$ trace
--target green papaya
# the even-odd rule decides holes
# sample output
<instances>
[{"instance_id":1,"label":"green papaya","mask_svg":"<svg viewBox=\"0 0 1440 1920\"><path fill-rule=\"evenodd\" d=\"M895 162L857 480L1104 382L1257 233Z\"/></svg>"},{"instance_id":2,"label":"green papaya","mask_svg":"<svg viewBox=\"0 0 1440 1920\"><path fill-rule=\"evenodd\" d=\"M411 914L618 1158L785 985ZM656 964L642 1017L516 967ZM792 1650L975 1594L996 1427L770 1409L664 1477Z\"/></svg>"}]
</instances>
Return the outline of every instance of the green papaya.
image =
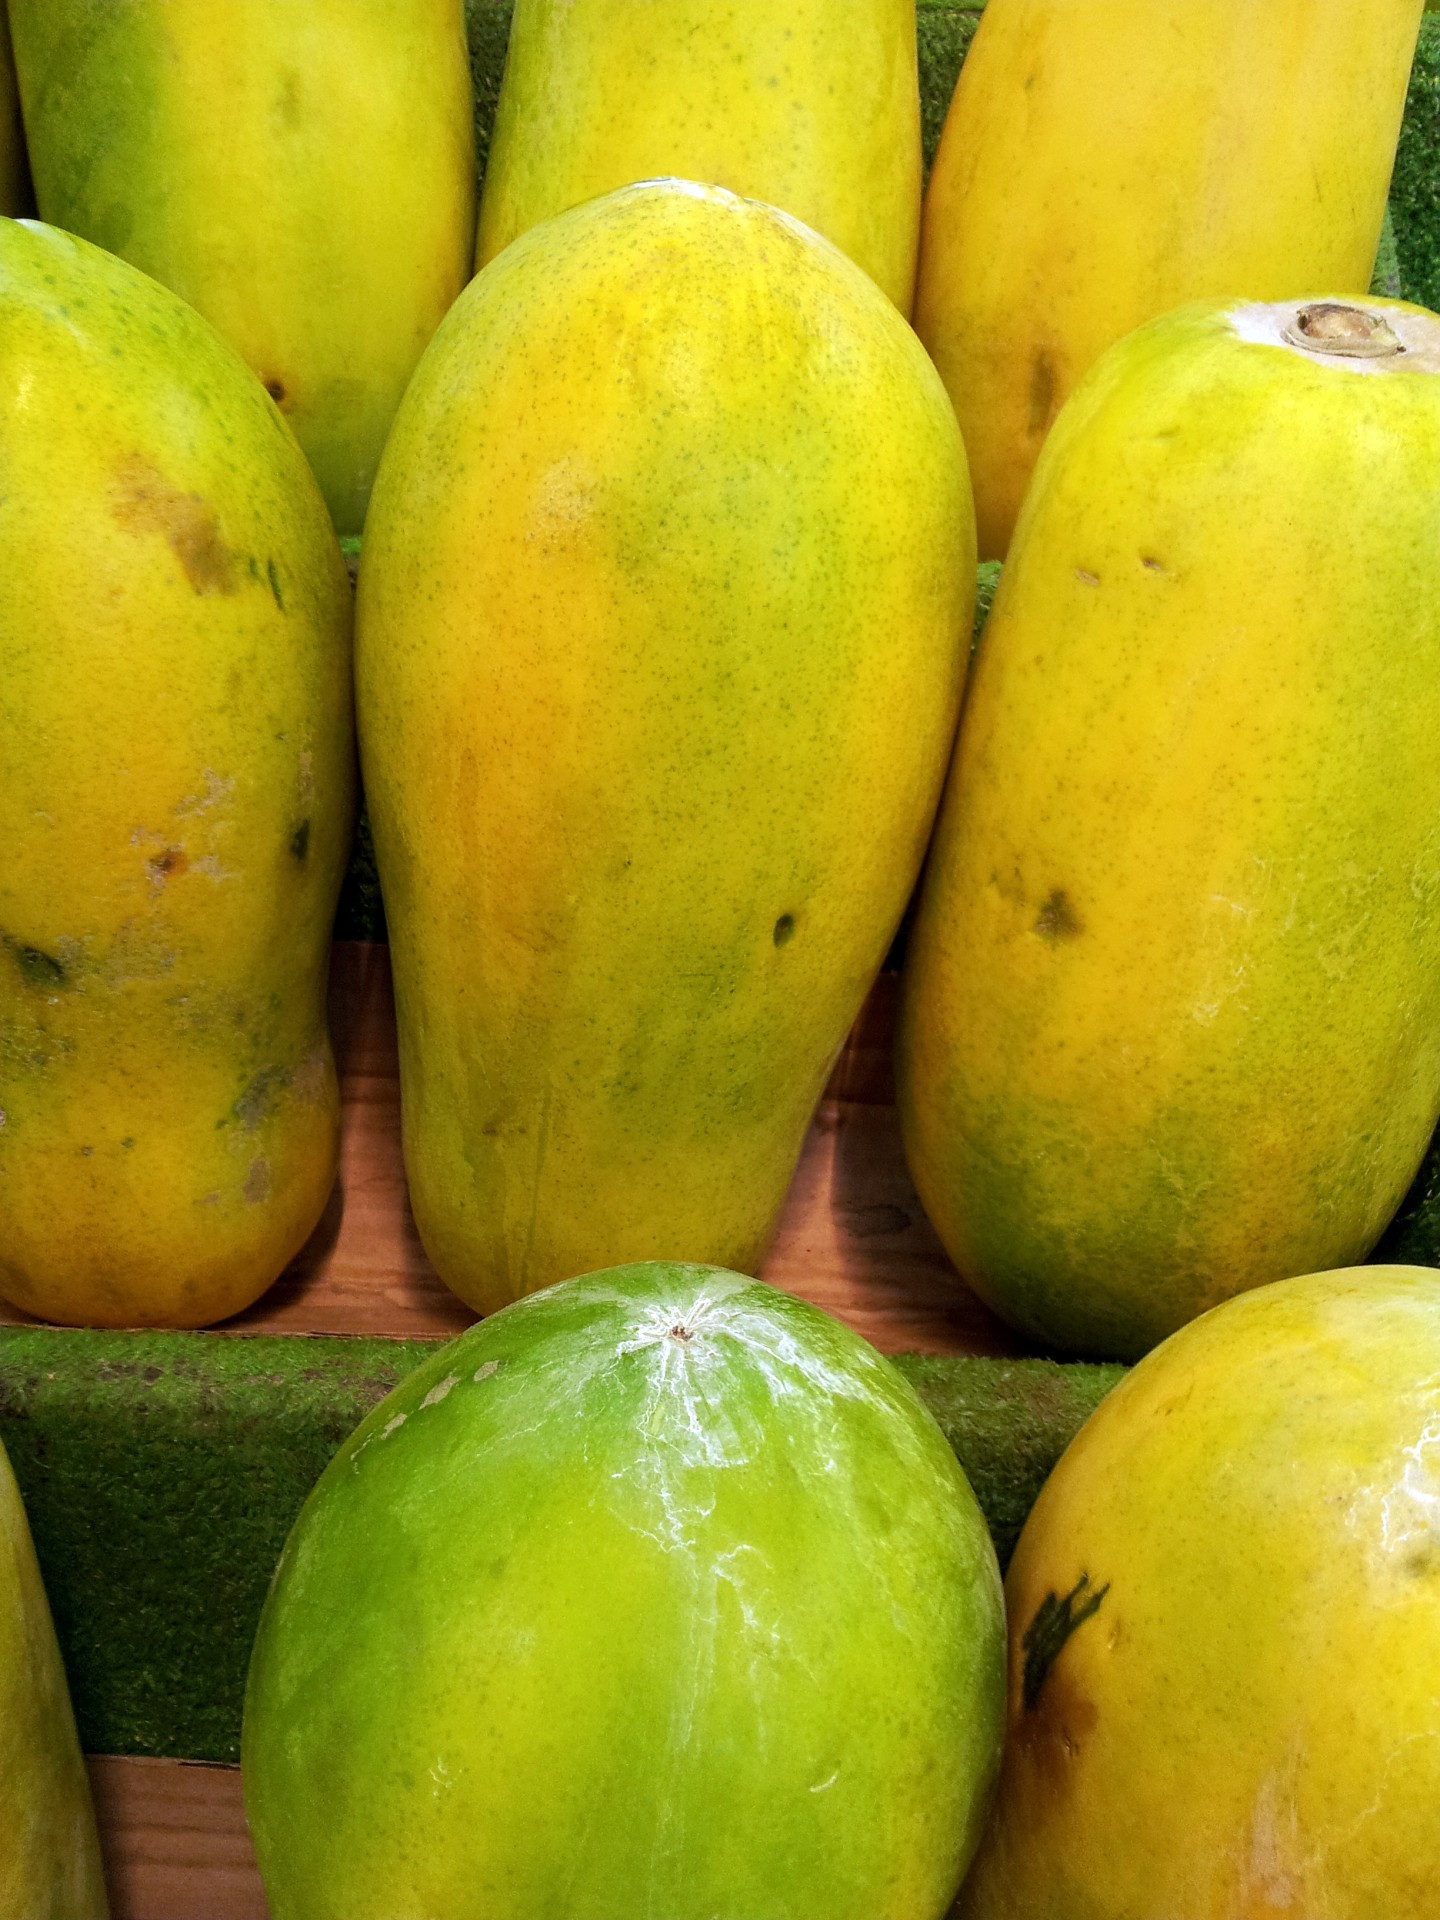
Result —
<instances>
[{"instance_id":1,"label":"green papaya","mask_svg":"<svg viewBox=\"0 0 1440 1920\"><path fill-rule=\"evenodd\" d=\"M0 215L15 217L32 211L32 193L8 21L4 9L0 6Z\"/></svg>"},{"instance_id":2,"label":"green papaya","mask_svg":"<svg viewBox=\"0 0 1440 1920\"><path fill-rule=\"evenodd\" d=\"M0 1920L106 1920L108 1910L89 1786L77 1736L65 1676L23 1506L4 1448L0 1445Z\"/></svg>"},{"instance_id":3,"label":"green papaya","mask_svg":"<svg viewBox=\"0 0 1440 1920\"><path fill-rule=\"evenodd\" d=\"M625 189L534 228L481 273L441 327L402 406L378 479L358 583L357 682L365 780L392 942L399 1019L405 1155L416 1222L440 1275L480 1311L607 1261L695 1256L753 1272L765 1248L826 1075L893 935L923 854L965 675L975 577L972 514L961 439L938 377L892 303L836 249L784 214L717 189L663 181Z\"/></svg>"},{"instance_id":4,"label":"green papaya","mask_svg":"<svg viewBox=\"0 0 1440 1920\"><path fill-rule=\"evenodd\" d=\"M41 1318L93 1324L201 1324L240 1310L272 1282L316 1224L334 1179L338 1142L337 1088L325 1023L326 959L353 808L349 590L336 539L304 456L258 382L202 318L158 283L85 242L37 224L0 222L0 843L0 1295Z\"/></svg>"},{"instance_id":5,"label":"green papaya","mask_svg":"<svg viewBox=\"0 0 1440 1920\"><path fill-rule=\"evenodd\" d=\"M1114 346L1062 412L1040 459L982 643L907 963L898 1060L901 1123L918 1192L961 1274L1033 1339L1066 1352L1132 1359L1189 1319L1245 1287L1362 1260L1394 1213L1424 1153L1440 1108L1440 461L1440 320L1417 308L1376 300L1186 307Z\"/></svg>"},{"instance_id":6,"label":"green papaya","mask_svg":"<svg viewBox=\"0 0 1440 1920\"><path fill-rule=\"evenodd\" d=\"M376 1408L334 1458L297 1519L265 1605L247 1683L242 1754L247 1812L274 1920L633 1920L940 1920L975 1847L998 1762L1004 1688L1003 1621L995 1556L974 1498L940 1430L903 1377L852 1331L793 1296L711 1268L647 1265L590 1275L513 1306L436 1353Z\"/></svg>"},{"instance_id":7,"label":"green papaya","mask_svg":"<svg viewBox=\"0 0 1440 1920\"><path fill-rule=\"evenodd\" d=\"M798 0L522 0L517 0L481 202L477 263L484 265L523 231L569 207L629 183L668 174L713 183L784 208L829 238L867 270L908 315L913 294L921 205L921 141L914 0Z\"/></svg>"},{"instance_id":8,"label":"green papaya","mask_svg":"<svg viewBox=\"0 0 1440 1920\"><path fill-rule=\"evenodd\" d=\"M461 0L65 0L10 0L16 59L40 214L141 267L197 307L255 370L289 420L316 473L340 534L360 533L374 470L398 400L431 333L469 276L474 244L474 130Z\"/></svg>"}]
</instances>

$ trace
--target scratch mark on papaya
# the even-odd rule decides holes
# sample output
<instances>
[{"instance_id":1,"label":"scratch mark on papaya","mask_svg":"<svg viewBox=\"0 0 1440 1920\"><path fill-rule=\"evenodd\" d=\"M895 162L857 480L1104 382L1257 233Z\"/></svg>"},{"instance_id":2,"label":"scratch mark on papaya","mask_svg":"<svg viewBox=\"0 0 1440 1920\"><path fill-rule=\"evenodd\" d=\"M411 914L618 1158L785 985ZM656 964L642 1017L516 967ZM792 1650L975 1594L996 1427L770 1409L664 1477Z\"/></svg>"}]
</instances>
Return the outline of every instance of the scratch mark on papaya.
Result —
<instances>
[{"instance_id":1,"label":"scratch mark on papaya","mask_svg":"<svg viewBox=\"0 0 1440 1920\"><path fill-rule=\"evenodd\" d=\"M1109 1583L1097 1590L1090 1591L1089 1573L1082 1575L1072 1590L1062 1598L1052 1591L1046 1595L1022 1638L1024 1657L1022 1696L1025 1711L1030 1714L1036 1710L1046 1682L1062 1649L1077 1629L1098 1612L1110 1589Z\"/></svg>"},{"instance_id":2,"label":"scratch mark on papaya","mask_svg":"<svg viewBox=\"0 0 1440 1920\"><path fill-rule=\"evenodd\" d=\"M214 507L199 494L182 492L170 484L158 470L141 458L132 458L121 471L113 515L119 524L136 533L154 533L166 538L195 593L231 595L236 591L234 557L221 535Z\"/></svg>"}]
</instances>

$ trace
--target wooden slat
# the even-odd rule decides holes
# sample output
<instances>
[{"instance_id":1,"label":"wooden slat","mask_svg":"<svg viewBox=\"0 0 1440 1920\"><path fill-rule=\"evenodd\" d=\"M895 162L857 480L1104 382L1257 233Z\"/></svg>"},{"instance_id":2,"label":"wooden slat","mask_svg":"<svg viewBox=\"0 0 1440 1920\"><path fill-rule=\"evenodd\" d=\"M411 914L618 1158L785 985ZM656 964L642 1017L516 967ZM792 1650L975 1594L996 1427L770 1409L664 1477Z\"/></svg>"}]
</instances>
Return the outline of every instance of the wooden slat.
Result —
<instances>
[{"instance_id":1,"label":"wooden slat","mask_svg":"<svg viewBox=\"0 0 1440 1920\"><path fill-rule=\"evenodd\" d=\"M245 1822L238 1769L180 1761L101 1757L88 1762L111 1904L111 1920L268 1920L268 1909Z\"/></svg>"},{"instance_id":2,"label":"wooden slat","mask_svg":"<svg viewBox=\"0 0 1440 1920\"><path fill-rule=\"evenodd\" d=\"M923 1215L905 1167L894 1108L890 1061L895 1014L895 981L886 976L877 985L834 1072L809 1133L764 1277L846 1319L884 1351L996 1354L1021 1351L1012 1335L963 1287ZM261 1302L219 1330L235 1334L365 1334L449 1339L475 1317L441 1282L426 1258L410 1214L400 1148L398 1059L387 946L344 942L334 949L331 1008L344 1111L340 1178L324 1219L306 1248ZM0 1321L24 1319L0 1306Z\"/></svg>"}]
</instances>

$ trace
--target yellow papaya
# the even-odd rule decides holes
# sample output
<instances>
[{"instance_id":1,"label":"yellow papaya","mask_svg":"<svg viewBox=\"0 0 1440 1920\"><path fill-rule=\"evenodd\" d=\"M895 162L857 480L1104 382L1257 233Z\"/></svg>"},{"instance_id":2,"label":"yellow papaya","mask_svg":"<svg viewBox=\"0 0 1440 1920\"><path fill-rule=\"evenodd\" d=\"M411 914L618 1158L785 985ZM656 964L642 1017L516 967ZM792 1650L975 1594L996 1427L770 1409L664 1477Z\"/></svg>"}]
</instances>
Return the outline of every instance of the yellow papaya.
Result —
<instances>
[{"instance_id":1,"label":"yellow papaya","mask_svg":"<svg viewBox=\"0 0 1440 1920\"><path fill-rule=\"evenodd\" d=\"M997 1309L1040 1341L1068 1351L1130 1358L1234 1291L1363 1258L1397 1208L1440 1110L1440 445L1440 320L1416 308L1379 301L1188 308L1140 330L1108 352L1065 409L1042 455L978 657L906 970L898 1071L902 1124L916 1188L960 1271Z\"/></svg>"},{"instance_id":2,"label":"yellow papaya","mask_svg":"<svg viewBox=\"0 0 1440 1920\"><path fill-rule=\"evenodd\" d=\"M661 181L618 191L531 230L479 275L442 325L404 401L379 474L358 584L357 687L365 780L391 935L399 1018L405 1155L417 1225L441 1277L482 1312L577 1272L652 1257L716 1262L756 1270L829 1067L883 957L918 868L943 773L965 670L974 579L973 523L961 442L940 381L899 312L862 271L794 219L716 188Z\"/></svg>"},{"instance_id":3,"label":"yellow papaya","mask_svg":"<svg viewBox=\"0 0 1440 1920\"><path fill-rule=\"evenodd\" d=\"M40 215L131 261L194 304L255 370L289 420L319 479L339 533L360 533L373 474L393 413L420 353L470 272L475 237L472 98L460 0L127 0L10 0L15 51Z\"/></svg>"},{"instance_id":4,"label":"yellow papaya","mask_svg":"<svg viewBox=\"0 0 1440 1920\"><path fill-rule=\"evenodd\" d=\"M1431 1920L1440 1870L1440 1638L1435 1631L1440 1578L1440 1278L1433 1270L1375 1267L1288 1280L1231 1302L1175 1335L1111 1392L1062 1457L1029 1517L1006 1579L1010 1666L1006 1753L999 1798L955 1917L974 1920Z\"/></svg>"},{"instance_id":5,"label":"yellow papaya","mask_svg":"<svg viewBox=\"0 0 1440 1920\"><path fill-rule=\"evenodd\" d=\"M88 1780L78 1741L64 1672L22 1502L4 1450L0 1445L0 1920L106 1920L108 1910Z\"/></svg>"},{"instance_id":6,"label":"yellow papaya","mask_svg":"<svg viewBox=\"0 0 1440 1920\"><path fill-rule=\"evenodd\" d=\"M906 314L911 308L920 217L921 145L914 0L851 0L840 10L829 0L589 0L517 0L481 202L477 259L483 266L522 232L570 207L629 183L667 175L714 183L785 209L825 235L871 274Z\"/></svg>"},{"instance_id":7,"label":"yellow papaya","mask_svg":"<svg viewBox=\"0 0 1440 1920\"><path fill-rule=\"evenodd\" d=\"M41 1318L96 1324L203 1324L239 1310L268 1286L315 1226L335 1177L338 1090L325 1027L325 959L350 827L353 786L347 577L323 501L295 441L255 378L195 312L150 278L82 241L37 224L0 222L0 846L0 1295Z\"/></svg>"},{"instance_id":8,"label":"yellow papaya","mask_svg":"<svg viewBox=\"0 0 1440 1920\"><path fill-rule=\"evenodd\" d=\"M1369 0L1362 6L1289 0L1120 0L989 0L954 94L933 170L923 220L915 322L952 395L970 459L982 558L1004 557L1036 456L1064 399L1104 350L1134 328L1189 301L1241 297L1270 302L1322 290L1363 296L1371 280L1421 13L1421 0Z\"/></svg>"}]
</instances>

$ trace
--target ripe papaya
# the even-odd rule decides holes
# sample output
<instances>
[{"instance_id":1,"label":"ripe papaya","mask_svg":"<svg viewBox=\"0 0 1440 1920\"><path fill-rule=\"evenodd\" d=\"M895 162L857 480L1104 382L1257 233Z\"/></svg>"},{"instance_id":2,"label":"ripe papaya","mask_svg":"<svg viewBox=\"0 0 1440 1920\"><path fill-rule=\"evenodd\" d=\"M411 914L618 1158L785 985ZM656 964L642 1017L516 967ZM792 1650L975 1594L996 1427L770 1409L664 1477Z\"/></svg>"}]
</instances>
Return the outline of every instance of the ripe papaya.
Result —
<instances>
[{"instance_id":1,"label":"ripe papaya","mask_svg":"<svg viewBox=\"0 0 1440 1920\"><path fill-rule=\"evenodd\" d=\"M1107 1397L1062 1457L1028 1519L1007 1577L1010 1665L1006 1759L996 1808L959 1906L957 1920L1124 1920L1163 1913L1167 1920L1431 1920L1440 1868L1440 1635L1440 1277L1432 1270L1374 1267L1284 1281L1228 1303L1172 1337Z\"/></svg>"},{"instance_id":2,"label":"ripe papaya","mask_svg":"<svg viewBox=\"0 0 1440 1920\"><path fill-rule=\"evenodd\" d=\"M262 1614L247 1686L242 1751L247 1811L274 1920L387 1920L419 1913L454 1920L752 1920L940 1920L973 1853L998 1765L1005 1674L999 1575L982 1516L940 1429L903 1377L856 1335L813 1307L741 1276L693 1266L645 1265L590 1275L510 1307L434 1355L373 1411L327 1468L294 1526Z\"/></svg>"},{"instance_id":3,"label":"ripe papaya","mask_svg":"<svg viewBox=\"0 0 1440 1920\"><path fill-rule=\"evenodd\" d=\"M196 306L255 370L289 420L319 479L339 533L359 534L378 457L398 400L430 335L468 277L475 242L472 98L460 0L127 0L10 0L16 59L41 217L130 260Z\"/></svg>"},{"instance_id":4,"label":"ripe papaya","mask_svg":"<svg viewBox=\"0 0 1440 1920\"><path fill-rule=\"evenodd\" d=\"M902 1126L919 1194L961 1272L1005 1316L1043 1343L1078 1353L1133 1358L1203 1309L1246 1287L1363 1258L1395 1211L1422 1156L1440 1109L1440 467L1440 321L1419 309L1377 300L1190 307L1138 331L1107 354L1064 411L1042 455L980 650L909 956L897 1062Z\"/></svg>"},{"instance_id":5,"label":"ripe papaya","mask_svg":"<svg viewBox=\"0 0 1440 1920\"><path fill-rule=\"evenodd\" d=\"M911 307L919 229L922 173L914 0L851 0L838 12L831 0L583 0L517 0L484 185L479 225L478 262L483 265L529 227L583 201L636 181L671 175L715 184L783 208L826 236L872 275L906 315Z\"/></svg>"},{"instance_id":6,"label":"ripe papaya","mask_svg":"<svg viewBox=\"0 0 1440 1920\"><path fill-rule=\"evenodd\" d=\"M481 1311L604 1262L694 1256L753 1271L769 1238L816 1099L902 913L929 833L965 673L974 582L973 525L962 445L940 381L897 310L843 254L782 213L715 188L663 181L621 190L531 230L479 275L439 331L401 408L378 479L358 583L357 684L365 781L390 928L399 1018L405 1154L415 1218L441 1277Z\"/></svg>"},{"instance_id":7,"label":"ripe papaya","mask_svg":"<svg viewBox=\"0 0 1440 1920\"><path fill-rule=\"evenodd\" d=\"M0 1920L106 1920L108 1911L92 1805L60 1655L23 1505L4 1448L0 1445Z\"/></svg>"},{"instance_id":8,"label":"ripe papaya","mask_svg":"<svg viewBox=\"0 0 1440 1920\"><path fill-rule=\"evenodd\" d=\"M94 1324L201 1324L237 1311L268 1286L315 1225L335 1177L338 1093L325 1025L325 963L353 809L348 582L322 499L294 439L255 378L191 307L141 273L82 241L39 225L0 221L0 687L0 1295L40 1317Z\"/></svg>"},{"instance_id":9,"label":"ripe papaya","mask_svg":"<svg viewBox=\"0 0 1440 1920\"><path fill-rule=\"evenodd\" d=\"M970 459L982 557L1004 557L1036 457L1063 401L1103 350L1136 327L1190 300L1242 297L1269 302L1321 290L1362 296L1370 285L1421 14L1421 0L1371 0L1362 7L1289 0L1108 0L1101 8L1066 0L989 0L954 94L932 174L923 219L916 324L952 395Z\"/></svg>"}]
</instances>

